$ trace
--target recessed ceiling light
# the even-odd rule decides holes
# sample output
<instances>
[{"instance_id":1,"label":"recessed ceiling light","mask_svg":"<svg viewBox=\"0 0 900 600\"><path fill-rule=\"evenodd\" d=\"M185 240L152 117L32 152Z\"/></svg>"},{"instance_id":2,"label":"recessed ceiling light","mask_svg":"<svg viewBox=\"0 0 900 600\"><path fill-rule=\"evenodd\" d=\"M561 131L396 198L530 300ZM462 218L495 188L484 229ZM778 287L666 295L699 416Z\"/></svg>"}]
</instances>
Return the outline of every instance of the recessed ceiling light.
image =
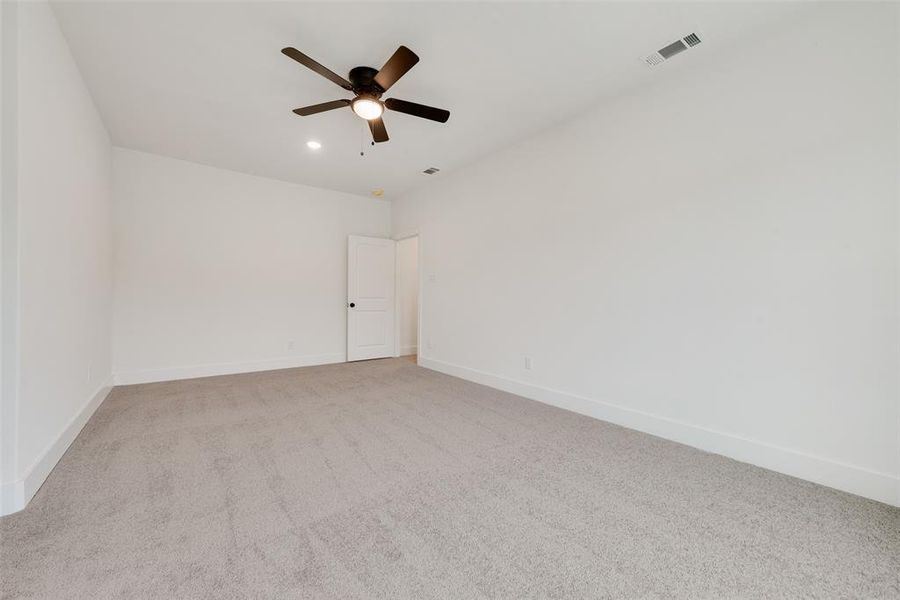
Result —
<instances>
[{"instance_id":1,"label":"recessed ceiling light","mask_svg":"<svg viewBox=\"0 0 900 600\"><path fill-rule=\"evenodd\" d=\"M308 148L315 150L317 150L321 148L321 143L317 141L311 140L306 143Z\"/></svg>"}]
</instances>

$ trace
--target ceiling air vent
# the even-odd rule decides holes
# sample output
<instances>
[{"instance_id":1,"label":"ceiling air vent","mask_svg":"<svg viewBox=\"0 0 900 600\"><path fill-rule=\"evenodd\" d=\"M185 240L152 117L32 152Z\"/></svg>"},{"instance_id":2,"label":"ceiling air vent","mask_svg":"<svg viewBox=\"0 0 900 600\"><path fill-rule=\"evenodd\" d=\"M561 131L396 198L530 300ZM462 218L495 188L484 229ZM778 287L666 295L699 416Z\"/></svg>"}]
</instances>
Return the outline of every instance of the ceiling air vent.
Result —
<instances>
[{"instance_id":1,"label":"ceiling air vent","mask_svg":"<svg viewBox=\"0 0 900 600\"><path fill-rule=\"evenodd\" d=\"M680 40L672 43L658 50L658 54L667 60L675 55L688 49L688 47L685 43Z\"/></svg>"},{"instance_id":2,"label":"ceiling air vent","mask_svg":"<svg viewBox=\"0 0 900 600\"><path fill-rule=\"evenodd\" d=\"M435 167L431 167L423 171L424 174L432 175L440 171L440 169Z\"/></svg>"},{"instance_id":3,"label":"ceiling air vent","mask_svg":"<svg viewBox=\"0 0 900 600\"><path fill-rule=\"evenodd\" d=\"M654 67L670 59L676 55L700 44L701 40L696 33L692 33L660 49L644 59L650 67Z\"/></svg>"},{"instance_id":4,"label":"ceiling air vent","mask_svg":"<svg viewBox=\"0 0 900 600\"><path fill-rule=\"evenodd\" d=\"M660 56L658 52L655 52L649 56L645 60L648 65L652 67L662 63L665 59L661 56Z\"/></svg>"}]
</instances>

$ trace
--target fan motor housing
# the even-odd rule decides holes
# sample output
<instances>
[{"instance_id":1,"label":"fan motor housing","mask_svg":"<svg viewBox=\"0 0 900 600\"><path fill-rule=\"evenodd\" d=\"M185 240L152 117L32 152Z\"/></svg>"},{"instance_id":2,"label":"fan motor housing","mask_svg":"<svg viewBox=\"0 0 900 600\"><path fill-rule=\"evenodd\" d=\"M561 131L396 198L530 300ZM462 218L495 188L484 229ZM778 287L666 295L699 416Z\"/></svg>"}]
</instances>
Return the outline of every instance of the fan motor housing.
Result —
<instances>
[{"instance_id":1,"label":"fan motor housing","mask_svg":"<svg viewBox=\"0 0 900 600\"><path fill-rule=\"evenodd\" d=\"M363 66L359 66L352 69L349 73L349 80L353 87L354 92L358 93L367 93L379 97L385 91L373 80L379 71L371 67Z\"/></svg>"}]
</instances>

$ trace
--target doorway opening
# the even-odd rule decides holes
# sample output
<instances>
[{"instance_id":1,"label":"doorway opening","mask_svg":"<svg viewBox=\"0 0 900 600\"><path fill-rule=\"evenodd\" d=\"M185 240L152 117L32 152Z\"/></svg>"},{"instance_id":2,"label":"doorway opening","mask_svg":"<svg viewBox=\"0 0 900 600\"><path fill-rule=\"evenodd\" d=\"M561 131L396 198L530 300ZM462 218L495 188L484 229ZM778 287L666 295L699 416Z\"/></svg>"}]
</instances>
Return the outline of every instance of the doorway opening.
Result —
<instances>
[{"instance_id":1,"label":"doorway opening","mask_svg":"<svg viewBox=\"0 0 900 600\"><path fill-rule=\"evenodd\" d=\"M396 316L396 356L408 357L416 363L418 352L420 301L419 278L419 238L417 234L397 239Z\"/></svg>"}]
</instances>

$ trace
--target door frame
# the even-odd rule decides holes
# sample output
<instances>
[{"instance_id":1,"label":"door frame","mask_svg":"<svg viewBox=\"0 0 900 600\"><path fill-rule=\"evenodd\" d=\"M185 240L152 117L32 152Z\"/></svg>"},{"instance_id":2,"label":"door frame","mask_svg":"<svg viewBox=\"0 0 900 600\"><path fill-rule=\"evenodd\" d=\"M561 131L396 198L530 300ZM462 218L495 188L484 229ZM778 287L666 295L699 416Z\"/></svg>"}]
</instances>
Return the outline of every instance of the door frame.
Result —
<instances>
[{"instance_id":1,"label":"door frame","mask_svg":"<svg viewBox=\"0 0 900 600\"><path fill-rule=\"evenodd\" d=\"M417 290L417 340L416 363L418 364L424 348L422 344L423 288L422 266L421 262L422 252L422 237L417 229L400 235L396 235L390 238L397 242L395 249L395 357L400 357L400 322L399 289L399 275L397 271L399 263L399 242L415 237L417 238L416 268Z\"/></svg>"}]
</instances>

